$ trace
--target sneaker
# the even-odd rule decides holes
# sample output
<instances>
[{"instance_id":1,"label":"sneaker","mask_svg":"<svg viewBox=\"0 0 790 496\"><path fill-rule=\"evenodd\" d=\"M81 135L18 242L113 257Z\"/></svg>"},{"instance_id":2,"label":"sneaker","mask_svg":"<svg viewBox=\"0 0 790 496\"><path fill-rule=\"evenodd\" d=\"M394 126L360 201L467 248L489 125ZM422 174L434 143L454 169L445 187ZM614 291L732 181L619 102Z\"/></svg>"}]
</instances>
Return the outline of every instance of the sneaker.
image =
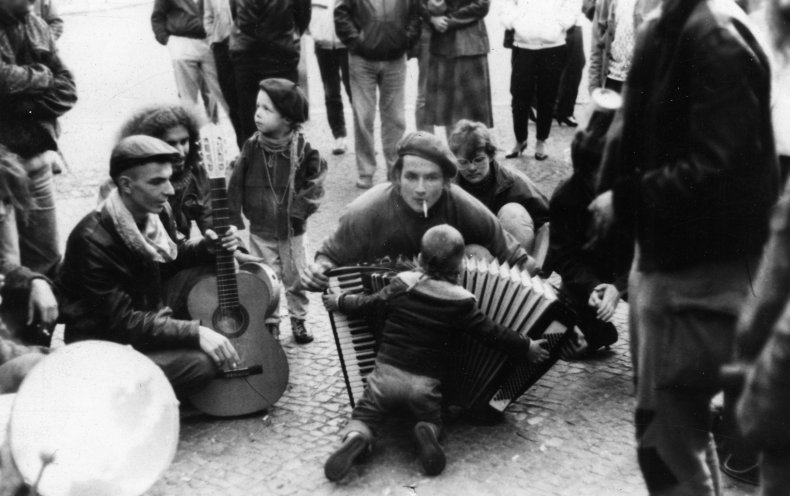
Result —
<instances>
[{"instance_id":1,"label":"sneaker","mask_svg":"<svg viewBox=\"0 0 790 496\"><path fill-rule=\"evenodd\" d=\"M344 137L339 137L335 139L334 146L332 150L332 154L336 155L340 155L344 154L347 150L347 148Z\"/></svg>"},{"instance_id":2,"label":"sneaker","mask_svg":"<svg viewBox=\"0 0 790 496\"><path fill-rule=\"evenodd\" d=\"M367 176L361 176L356 182L356 187L362 189L369 189L373 186L373 182L371 177Z\"/></svg>"},{"instance_id":3,"label":"sneaker","mask_svg":"<svg viewBox=\"0 0 790 496\"><path fill-rule=\"evenodd\" d=\"M311 342L315 339L312 334L305 326L305 321L302 319L291 318L291 323L292 331L295 341L300 344L306 344Z\"/></svg>"},{"instance_id":4,"label":"sneaker","mask_svg":"<svg viewBox=\"0 0 790 496\"><path fill-rule=\"evenodd\" d=\"M414 428L414 434L418 449L418 456L426 475L432 476L440 474L446 466L446 460L444 452L438 441L435 431L436 427L430 423L424 422L418 422Z\"/></svg>"},{"instance_id":5,"label":"sneaker","mask_svg":"<svg viewBox=\"0 0 790 496\"><path fill-rule=\"evenodd\" d=\"M268 323L270 324L266 324L266 328L275 339L275 340L279 341L280 339L280 335L279 324L277 323Z\"/></svg>"},{"instance_id":6,"label":"sneaker","mask_svg":"<svg viewBox=\"0 0 790 496\"><path fill-rule=\"evenodd\" d=\"M335 482L340 480L347 475L356 459L360 457L369 447L367 440L362 435L356 434L347 436L341 447L334 452L325 463L324 470L325 475L328 480Z\"/></svg>"}]
</instances>

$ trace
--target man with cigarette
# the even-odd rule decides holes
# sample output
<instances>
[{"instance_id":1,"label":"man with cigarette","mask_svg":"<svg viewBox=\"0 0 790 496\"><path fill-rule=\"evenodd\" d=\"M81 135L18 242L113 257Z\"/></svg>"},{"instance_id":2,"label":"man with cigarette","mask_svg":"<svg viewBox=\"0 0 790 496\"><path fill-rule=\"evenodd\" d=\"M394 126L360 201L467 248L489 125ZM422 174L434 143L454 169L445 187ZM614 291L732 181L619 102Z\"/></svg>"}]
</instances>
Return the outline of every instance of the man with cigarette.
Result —
<instances>
[{"instance_id":1,"label":"man with cigarette","mask_svg":"<svg viewBox=\"0 0 790 496\"><path fill-rule=\"evenodd\" d=\"M445 144L430 133L419 131L405 135L397 145L398 157L393 168L394 181L376 186L351 203L339 221L339 225L317 251L315 261L303 270L302 283L308 290L321 291L327 287L328 281L325 272L333 267L379 260L384 257L413 257L419 253L421 237L429 228L442 224L448 224L456 228L467 242L467 254L489 259L493 258L535 272L534 262L513 237L505 233L497 219L487 208L451 181L457 173L457 161Z\"/></svg>"}]
</instances>

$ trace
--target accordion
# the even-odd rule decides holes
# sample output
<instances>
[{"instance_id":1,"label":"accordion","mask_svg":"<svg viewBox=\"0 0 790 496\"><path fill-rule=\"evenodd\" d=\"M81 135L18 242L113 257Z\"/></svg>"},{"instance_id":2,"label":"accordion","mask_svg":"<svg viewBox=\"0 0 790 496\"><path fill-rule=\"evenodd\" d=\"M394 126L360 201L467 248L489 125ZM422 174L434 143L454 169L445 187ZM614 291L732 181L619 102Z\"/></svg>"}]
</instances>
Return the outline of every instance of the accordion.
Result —
<instances>
[{"instance_id":1,"label":"accordion","mask_svg":"<svg viewBox=\"0 0 790 496\"><path fill-rule=\"evenodd\" d=\"M530 364L525 360L515 360L504 353L488 346L467 333L460 335L459 352L451 364L443 385L443 395L446 402L469 409L492 408L502 412L519 397L557 362L562 347L571 336L575 318L573 312L559 301L553 288L546 282L507 264L467 259L462 276L462 285L475 296L481 311L496 322L531 339L547 339L549 359L539 364ZM381 316L350 317L338 312L330 312L330 319L349 399L353 407L364 391L366 376L373 370L377 353L376 328L384 324ZM328 272L330 293L374 293L383 288L401 270L408 270L414 267L414 261L396 265L336 267Z\"/></svg>"}]
</instances>

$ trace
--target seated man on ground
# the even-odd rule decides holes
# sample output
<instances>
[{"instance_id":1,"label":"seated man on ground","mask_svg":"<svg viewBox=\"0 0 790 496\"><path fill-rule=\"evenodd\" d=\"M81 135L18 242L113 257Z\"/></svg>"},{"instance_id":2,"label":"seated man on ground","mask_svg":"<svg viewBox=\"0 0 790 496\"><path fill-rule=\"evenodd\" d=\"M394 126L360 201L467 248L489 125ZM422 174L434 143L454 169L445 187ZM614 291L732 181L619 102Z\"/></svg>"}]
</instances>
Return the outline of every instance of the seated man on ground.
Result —
<instances>
[{"instance_id":1,"label":"seated man on ground","mask_svg":"<svg viewBox=\"0 0 790 496\"><path fill-rule=\"evenodd\" d=\"M227 363L232 367L240 360L231 343L222 335L187 318L185 304L190 285L185 282L190 269L207 267L214 263L214 249L237 250L238 242L233 227L219 240L222 248L216 247L218 235L209 229L200 241L178 240L168 200L175 190L170 181L174 164L180 160L180 152L158 139L147 136L136 135L124 138L114 148L110 162L110 174L117 187L99 207L82 219L69 236L63 265L59 274L58 284L62 298L61 307L66 343L88 339L102 339L130 345L150 358L163 370L180 398L197 392L218 376L219 367Z\"/></svg>"},{"instance_id":2,"label":"seated man on ground","mask_svg":"<svg viewBox=\"0 0 790 496\"><path fill-rule=\"evenodd\" d=\"M588 207L595 196L595 186L607 130L611 122L613 111L603 112L598 111L591 119L587 129L578 131L571 145L571 155L573 166L573 175L557 187L550 201L551 232L549 253L543 269L548 272L555 271L562 277L561 293L577 314L578 325L587 342L586 352L591 352L616 342L618 338L617 329L610 321L614 314L619 300L627 292L627 281L632 252L630 242L614 231L604 238L594 236L594 218Z\"/></svg>"},{"instance_id":3,"label":"seated man on ground","mask_svg":"<svg viewBox=\"0 0 790 496\"><path fill-rule=\"evenodd\" d=\"M446 461L439 439L442 429L442 380L447 372L453 348L450 343L464 332L471 332L489 344L516 357L535 363L549 358L545 340L533 341L496 323L480 311L473 294L458 285L463 266L464 239L456 229L446 224L429 228L422 237L418 269L399 273L393 281L378 293L371 295L340 294L322 296L327 309L350 314L361 313L380 305L387 309L374 371L368 376L363 396L353 409L351 419L343 433L343 443L325 463L325 476L332 481L338 481L348 473L356 459L370 448L376 431L388 417L400 410L406 410L417 418L414 435L423 469L427 475L437 475L443 471Z\"/></svg>"},{"instance_id":4,"label":"seated man on ground","mask_svg":"<svg viewBox=\"0 0 790 496\"><path fill-rule=\"evenodd\" d=\"M464 119L457 123L448 140L450 149L456 157L459 167L458 185L481 202L496 215L505 230L515 238L528 253L532 254L535 247L536 233L548 232L549 210L549 202L532 181L519 171L499 164L495 159L496 147L489 129L483 124ZM543 261L538 258L538 265Z\"/></svg>"},{"instance_id":5,"label":"seated man on ground","mask_svg":"<svg viewBox=\"0 0 790 496\"><path fill-rule=\"evenodd\" d=\"M303 270L302 281L307 290L320 291L327 287L328 279L325 272L333 267L375 261L388 257L394 260L399 256L410 258L419 254L421 237L429 228L441 224L448 224L457 229L468 243L466 253L480 257L494 258L534 273L538 269L526 252L513 237L506 233L494 215L470 195L451 182L457 171L456 159L444 143L430 133L420 131L407 134L397 145L398 158L393 168L394 182L376 186L353 201L339 221L339 225L317 251L314 262Z\"/></svg>"}]
</instances>

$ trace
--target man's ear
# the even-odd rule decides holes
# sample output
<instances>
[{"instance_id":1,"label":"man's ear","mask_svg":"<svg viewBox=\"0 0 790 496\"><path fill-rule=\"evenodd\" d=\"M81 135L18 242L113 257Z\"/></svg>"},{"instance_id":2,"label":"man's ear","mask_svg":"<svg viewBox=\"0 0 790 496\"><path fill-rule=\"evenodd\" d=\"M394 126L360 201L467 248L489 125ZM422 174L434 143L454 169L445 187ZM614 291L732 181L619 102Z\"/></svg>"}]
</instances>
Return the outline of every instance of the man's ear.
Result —
<instances>
[{"instance_id":1,"label":"man's ear","mask_svg":"<svg viewBox=\"0 0 790 496\"><path fill-rule=\"evenodd\" d=\"M125 175L121 175L114 180L118 188L119 193L127 195L131 193L131 186L132 180L129 176Z\"/></svg>"}]
</instances>

